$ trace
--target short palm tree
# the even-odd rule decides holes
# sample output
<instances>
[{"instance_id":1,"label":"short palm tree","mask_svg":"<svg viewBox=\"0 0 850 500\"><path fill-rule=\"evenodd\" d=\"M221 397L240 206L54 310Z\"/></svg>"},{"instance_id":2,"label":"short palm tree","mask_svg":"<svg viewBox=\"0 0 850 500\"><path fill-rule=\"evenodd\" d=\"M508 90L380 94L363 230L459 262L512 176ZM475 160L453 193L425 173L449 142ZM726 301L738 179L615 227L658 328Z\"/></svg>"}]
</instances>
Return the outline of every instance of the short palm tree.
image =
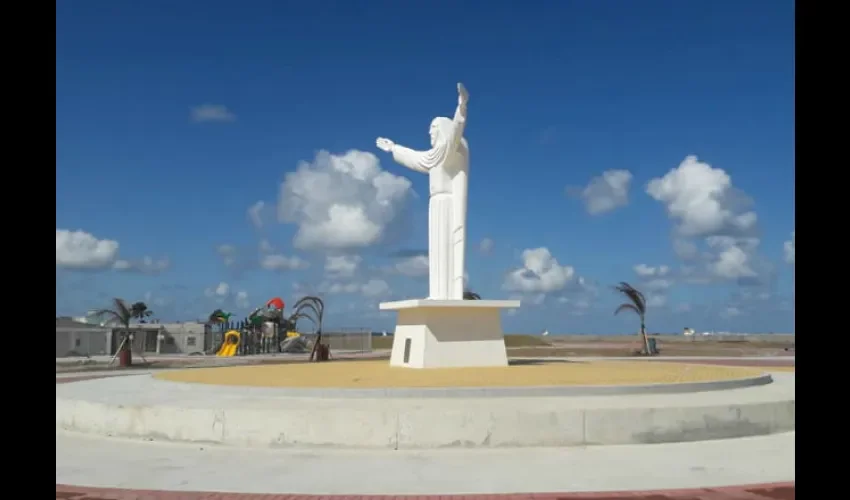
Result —
<instances>
[{"instance_id":1,"label":"short palm tree","mask_svg":"<svg viewBox=\"0 0 850 500\"><path fill-rule=\"evenodd\" d=\"M130 335L130 322L134 316L132 308L128 306L124 300L119 298L114 298L112 302L112 308L101 309L95 312L94 315L104 321L104 324L117 324L124 328L121 334L121 341L120 348L123 352L131 350L129 335Z\"/></svg>"},{"instance_id":2,"label":"short palm tree","mask_svg":"<svg viewBox=\"0 0 850 500\"><path fill-rule=\"evenodd\" d=\"M224 312L222 309L215 309L209 316L207 322L211 324L216 323L223 323L228 321L232 314Z\"/></svg>"},{"instance_id":3,"label":"short palm tree","mask_svg":"<svg viewBox=\"0 0 850 500\"><path fill-rule=\"evenodd\" d=\"M315 359L320 360L321 356L317 356L319 349L322 349L321 345L322 335L324 304L321 298L314 296L305 296L298 300L293 307L293 312L288 318L280 320L284 330L285 331L297 330L297 323L299 319L307 319L313 323L316 337L310 356L310 362Z\"/></svg>"},{"instance_id":4,"label":"short palm tree","mask_svg":"<svg viewBox=\"0 0 850 500\"><path fill-rule=\"evenodd\" d=\"M635 312L640 319L640 332L644 345L645 353L650 356L649 340L646 331L645 323L646 307L646 301L644 295L638 290L626 282L622 282L613 288L619 292L626 296L631 302L622 304L614 312L615 315L624 310L631 310Z\"/></svg>"},{"instance_id":5,"label":"short palm tree","mask_svg":"<svg viewBox=\"0 0 850 500\"><path fill-rule=\"evenodd\" d=\"M153 315L153 311L149 309L145 303L140 301L140 302L133 303L130 307L132 317L138 319L140 323L144 323L146 318Z\"/></svg>"}]
</instances>

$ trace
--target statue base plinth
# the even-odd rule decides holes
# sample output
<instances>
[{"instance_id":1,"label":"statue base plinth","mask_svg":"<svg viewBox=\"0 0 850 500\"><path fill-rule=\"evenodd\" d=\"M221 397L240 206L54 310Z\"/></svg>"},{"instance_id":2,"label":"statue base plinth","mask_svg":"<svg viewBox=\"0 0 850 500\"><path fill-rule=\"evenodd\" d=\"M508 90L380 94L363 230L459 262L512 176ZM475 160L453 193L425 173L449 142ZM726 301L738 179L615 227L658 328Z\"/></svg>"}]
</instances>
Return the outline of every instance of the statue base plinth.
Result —
<instances>
[{"instance_id":1,"label":"statue base plinth","mask_svg":"<svg viewBox=\"0 0 850 500\"><path fill-rule=\"evenodd\" d=\"M519 308L519 300L446 300L416 299L381 303L380 310L398 310L398 319L394 335L390 366L411 368L445 368L507 366L507 357L500 315L502 309Z\"/></svg>"}]
</instances>

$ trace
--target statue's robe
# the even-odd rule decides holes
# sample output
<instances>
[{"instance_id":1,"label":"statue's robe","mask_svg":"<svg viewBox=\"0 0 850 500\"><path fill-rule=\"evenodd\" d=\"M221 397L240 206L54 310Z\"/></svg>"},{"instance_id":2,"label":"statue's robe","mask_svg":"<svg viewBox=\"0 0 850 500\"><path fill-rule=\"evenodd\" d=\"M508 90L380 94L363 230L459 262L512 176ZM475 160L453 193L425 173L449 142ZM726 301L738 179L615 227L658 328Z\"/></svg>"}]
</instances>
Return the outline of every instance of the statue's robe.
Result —
<instances>
[{"instance_id":1,"label":"statue's robe","mask_svg":"<svg viewBox=\"0 0 850 500\"><path fill-rule=\"evenodd\" d=\"M397 145L393 147L392 153L395 161L413 170L429 174L430 188L429 211L429 299L442 300L463 300L468 186L469 150L467 142L463 137L465 122L464 115L459 108L453 120L442 117L436 118L432 123L438 130L436 145L429 150L421 152Z\"/></svg>"}]
</instances>

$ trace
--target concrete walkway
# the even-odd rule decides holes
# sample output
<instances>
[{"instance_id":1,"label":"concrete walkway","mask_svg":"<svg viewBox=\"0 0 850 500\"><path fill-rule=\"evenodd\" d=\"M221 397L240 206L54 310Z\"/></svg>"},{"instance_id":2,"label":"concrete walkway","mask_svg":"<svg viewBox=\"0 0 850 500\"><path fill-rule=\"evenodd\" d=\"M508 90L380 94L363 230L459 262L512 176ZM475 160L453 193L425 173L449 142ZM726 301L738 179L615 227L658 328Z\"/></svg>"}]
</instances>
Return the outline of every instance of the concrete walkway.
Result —
<instances>
[{"instance_id":1,"label":"concrete walkway","mask_svg":"<svg viewBox=\"0 0 850 500\"><path fill-rule=\"evenodd\" d=\"M213 446L145 442L76 435L56 431L56 500L136 500L140 499L173 500L317 500L323 497L338 500L366 500L365 495L420 495L421 499L434 500L427 495L480 495L475 497L451 496L453 500L518 500L532 497L537 500L729 500L746 498L753 500L793 500L795 496L795 432L749 438L688 443L571 448L408 451L364 451L241 449ZM57 374L57 384L105 374ZM370 497L374 500L389 500L385 497ZM108 375L130 375L113 371Z\"/></svg>"},{"instance_id":2,"label":"concrete walkway","mask_svg":"<svg viewBox=\"0 0 850 500\"><path fill-rule=\"evenodd\" d=\"M729 440L657 445L615 446L557 449L449 450L407 452L315 450L305 451L250 449L143 442L56 433L56 483L61 484L97 487L159 490L330 495L426 495L618 491L696 488L772 482L793 481L795 477L795 433Z\"/></svg>"}]
</instances>

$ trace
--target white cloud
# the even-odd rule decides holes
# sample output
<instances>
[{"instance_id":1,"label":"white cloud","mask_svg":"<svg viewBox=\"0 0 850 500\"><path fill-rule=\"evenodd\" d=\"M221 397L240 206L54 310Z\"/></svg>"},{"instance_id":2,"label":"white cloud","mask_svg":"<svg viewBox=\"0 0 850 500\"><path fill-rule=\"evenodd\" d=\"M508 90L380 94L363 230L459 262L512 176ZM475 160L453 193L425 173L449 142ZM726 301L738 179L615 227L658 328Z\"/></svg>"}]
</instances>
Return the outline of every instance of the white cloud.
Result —
<instances>
[{"instance_id":1,"label":"white cloud","mask_svg":"<svg viewBox=\"0 0 850 500\"><path fill-rule=\"evenodd\" d=\"M654 294L650 293L646 299L646 304L647 308L656 307L663 307L666 303L667 299L665 295L661 294Z\"/></svg>"},{"instance_id":2,"label":"white cloud","mask_svg":"<svg viewBox=\"0 0 850 500\"><path fill-rule=\"evenodd\" d=\"M479 251L483 254L489 254L492 250L494 245L494 241L489 238L485 238L480 241L479 247Z\"/></svg>"},{"instance_id":3,"label":"white cloud","mask_svg":"<svg viewBox=\"0 0 850 500\"><path fill-rule=\"evenodd\" d=\"M575 274L574 268L570 266L561 266L546 247L527 249L522 252L523 267L514 270L509 273L503 286L505 290L527 293L549 293L563 289Z\"/></svg>"},{"instance_id":4,"label":"white cloud","mask_svg":"<svg viewBox=\"0 0 850 500\"><path fill-rule=\"evenodd\" d=\"M662 177L651 180L645 189L652 198L664 204L669 217L675 222L674 250L681 259L692 264L681 273L690 283L708 283L720 280L736 280L740 284L760 284L772 272L772 266L756 253L760 242L755 236L758 229L758 218L756 213L748 208L751 203L748 197L733 186L731 178L725 171L698 160L696 156L687 156L678 167L671 170ZM701 253L695 239L702 241L707 251Z\"/></svg>"},{"instance_id":5,"label":"white cloud","mask_svg":"<svg viewBox=\"0 0 850 500\"><path fill-rule=\"evenodd\" d=\"M373 279L361 284L355 283L335 283L328 285L324 285L320 288L325 289L330 294L343 294L360 293L365 296L370 297L375 297L385 295L389 293L390 289L389 285L383 280L377 279Z\"/></svg>"},{"instance_id":6,"label":"white cloud","mask_svg":"<svg viewBox=\"0 0 850 500\"><path fill-rule=\"evenodd\" d=\"M234 265L237 261L236 258L237 250L234 245L226 244L222 244L217 247L216 251L222 259L224 265L229 267Z\"/></svg>"},{"instance_id":7,"label":"white cloud","mask_svg":"<svg viewBox=\"0 0 850 500\"><path fill-rule=\"evenodd\" d=\"M159 308L163 307L167 307L171 305L171 300L165 297L157 296L151 291L147 291L143 296L143 300L147 306L153 306Z\"/></svg>"},{"instance_id":8,"label":"white cloud","mask_svg":"<svg viewBox=\"0 0 850 500\"><path fill-rule=\"evenodd\" d=\"M119 259L119 243L114 240L101 240L89 233L80 230L72 231L61 229L56 229L56 268L83 270L96 270L113 269L119 271L138 272L148 274L157 274L166 270L170 267L170 260L166 258L156 259L146 256L139 260Z\"/></svg>"},{"instance_id":9,"label":"white cloud","mask_svg":"<svg viewBox=\"0 0 850 500\"><path fill-rule=\"evenodd\" d=\"M269 254L260 256L260 265L263 269L275 271L295 270L308 268L310 263L296 256L291 257L280 254Z\"/></svg>"},{"instance_id":10,"label":"white cloud","mask_svg":"<svg viewBox=\"0 0 850 500\"><path fill-rule=\"evenodd\" d=\"M674 309L674 312L679 313L686 313L691 311L692 310L692 306L688 303L683 303L676 305Z\"/></svg>"},{"instance_id":11,"label":"white cloud","mask_svg":"<svg viewBox=\"0 0 850 500\"><path fill-rule=\"evenodd\" d=\"M637 275L642 278L658 277L662 277L667 276L670 272L670 267L663 265L656 267L651 267L645 264L639 264L634 266L634 270Z\"/></svg>"},{"instance_id":12,"label":"white cloud","mask_svg":"<svg viewBox=\"0 0 850 500\"><path fill-rule=\"evenodd\" d=\"M377 279L372 279L365 283L361 288L361 292L366 296L370 297L374 297L387 294L390 290L389 286L385 281Z\"/></svg>"},{"instance_id":13,"label":"white cloud","mask_svg":"<svg viewBox=\"0 0 850 500\"><path fill-rule=\"evenodd\" d=\"M325 291L330 294L355 293L359 291L362 285L355 283L333 283L319 288L327 290Z\"/></svg>"},{"instance_id":14,"label":"white cloud","mask_svg":"<svg viewBox=\"0 0 850 500\"><path fill-rule=\"evenodd\" d=\"M141 259L136 261L120 259L116 260L113 264L113 269L120 271L134 271L146 274L158 274L167 270L170 266L170 260L166 257L160 259L156 259L146 256Z\"/></svg>"},{"instance_id":15,"label":"white cloud","mask_svg":"<svg viewBox=\"0 0 850 500\"><path fill-rule=\"evenodd\" d=\"M678 238L674 238L673 243L673 247L674 251L679 258L683 260L693 260L699 256L699 251L697 246L694 242L687 239Z\"/></svg>"},{"instance_id":16,"label":"white cloud","mask_svg":"<svg viewBox=\"0 0 850 500\"><path fill-rule=\"evenodd\" d=\"M559 311L563 311L570 316L583 316L588 313L592 305L589 299L584 297L570 297L562 296L557 298L558 308Z\"/></svg>"},{"instance_id":17,"label":"white cloud","mask_svg":"<svg viewBox=\"0 0 850 500\"><path fill-rule=\"evenodd\" d=\"M766 284L774 272L774 266L757 252L761 242L758 238L715 235L703 239L707 251L702 253L689 264L681 268L679 274L683 281L693 284L708 284L720 281L735 281L739 284L749 286Z\"/></svg>"},{"instance_id":18,"label":"white cloud","mask_svg":"<svg viewBox=\"0 0 850 500\"><path fill-rule=\"evenodd\" d=\"M795 264L795 231L792 231L790 240L784 242L783 246L784 252L784 257L786 262L790 264Z\"/></svg>"},{"instance_id":19,"label":"white cloud","mask_svg":"<svg viewBox=\"0 0 850 500\"><path fill-rule=\"evenodd\" d=\"M428 275L429 269L429 261L427 255L419 255L401 259L393 265L393 271L397 273L410 277L420 277Z\"/></svg>"},{"instance_id":20,"label":"white cloud","mask_svg":"<svg viewBox=\"0 0 850 500\"><path fill-rule=\"evenodd\" d=\"M295 172L287 173L281 186L278 208L278 221L297 224L298 229L293 242L297 248L344 249L368 247L379 242L385 237L388 226L397 220L399 212L403 209L412 192L410 180L382 170L377 157L371 153L352 150L340 156L323 151L318 153L313 163L302 162Z\"/></svg>"},{"instance_id":21,"label":"white cloud","mask_svg":"<svg viewBox=\"0 0 850 500\"><path fill-rule=\"evenodd\" d=\"M752 267L752 251L758 244L758 240L750 238L744 240L726 236L711 236L705 240L709 247L717 251L715 260L710 264L714 275L721 278L733 280L743 278L752 278L758 276Z\"/></svg>"},{"instance_id":22,"label":"white cloud","mask_svg":"<svg viewBox=\"0 0 850 500\"><path fill-rule=\"evenodd\" d=\"M628 193L633 176L628 170L607 170L600 176L593 178L585 188L581 191L580 196L588 213L592 215L598 215L613 211L628 204Z\"/></svg>"},{"instance_id":23,"label":"white cloud","mask_svg":"<svg viewBox=\"0 0 850 500\"><path fill-rule=\"evenodd\" d=\"M258 201L250 207L247 212L249 219L254 227L259 230L263 227L263 220L262 216L265 205L265 201Z\"/></svg>"},{"instance_id":24,"label":"white cloud","mask_svg":"<svg viewBox=\"0 0 850 500\"><path fill-rule=\"evenodd\" d=\"M214 298L225 298L229 296L230 292L230 285L225 282L221 282L215 287L210 287L206 289L204 293L207 297Z\"/></svg>"},{"instance_id":25,"label":"white cloud","mask_svg":"<svg viewBox=\"0 0 850 500\"><path fill-rule=\"evenodd\" d=\"M89 233L80 230L72 231L61 229L56 229L56 267L72 269L103 269L112 266L118 257L119 243L113 240L101 240Z\"/></svg>"},{"instance_id":26,"label":"white cloud","mask_svg":"<svg viewBox=\"0 0 850 500\"><path fill-rule=\"evenodd\" d=\"M245 291L238 291L235 297L237 307L244 309L250 306L248 293Z\"/></svg>"},{"instance_id":27,"label":"white cloud","mask_svg":"<svg viewBox=\"0 0 850 500\"><path fill-rule=\"evenodd\" d=\"M633 269L637 276L641 279L641 283L640 287L656 292L670 288L674 283L671 277L672 270L669 266L663 265L652 267L645 264L637 264Z\"/></svg>"},{"instance_id":28,"label":"white cloud","mask_svg":"<svg viewBox=\"0 0 850 500\"><path fill-rule=\"evenodd\" d=\"M721 312L721 316L725 318L731 318L740 316L744 313L737 307L733 306L728 306Z\"/></svg>"},{"instance_id":29,"label":"white cloud","mask_svg":"<svg viewBox=\"0 0 850 500\"><path fill-rule=\"evenodd\" d=\"M191 108L190 116L191 121L198 123L205 122L230 122L235 120L236 116L224 105L208 104L204 104Z\"/></svg>"},{"instance_id":30,"label":"white cloud","mask_svg":"<svg viewBox=\"0 0 850 500\"><path fill-rule=\"evenodd\" d=\"M344 278L352 277L357 271L362 260L362 257L355 255L340 255L338 256L327 256L325 264L325 273L331 277Z\"/></svg>"},{"instance_id":31,"label":"white cloud","mask_svg":"<svg viewBox=\"0 0 850 500\"><path fill-rule=\"evenodd\" d=\"M669 171L665 176L651 180L647 185L646 192L654 199L665 204L668 215L678 223L677 230L682 236L706 236L714 234L748 233L755 229L757 219L756 212L741 210L745 200L742 195L734 190L730 177L725 171L698 160L696 156L687 156L679 166Z\"/></svg>"},{"instance_id":32,"label":"white cloud","mask_svg":"<svg viewBox=\"0 0 850 500\"><path fill-rule=\"evenodd\" d=\"M208 287L203 291L205 296L221 307L236 307L240 309L246 309L251 306L248 292L244 290L235 291L231 285L226 282L221 282L214 286Z\"/></svg>"}]
</instances>

